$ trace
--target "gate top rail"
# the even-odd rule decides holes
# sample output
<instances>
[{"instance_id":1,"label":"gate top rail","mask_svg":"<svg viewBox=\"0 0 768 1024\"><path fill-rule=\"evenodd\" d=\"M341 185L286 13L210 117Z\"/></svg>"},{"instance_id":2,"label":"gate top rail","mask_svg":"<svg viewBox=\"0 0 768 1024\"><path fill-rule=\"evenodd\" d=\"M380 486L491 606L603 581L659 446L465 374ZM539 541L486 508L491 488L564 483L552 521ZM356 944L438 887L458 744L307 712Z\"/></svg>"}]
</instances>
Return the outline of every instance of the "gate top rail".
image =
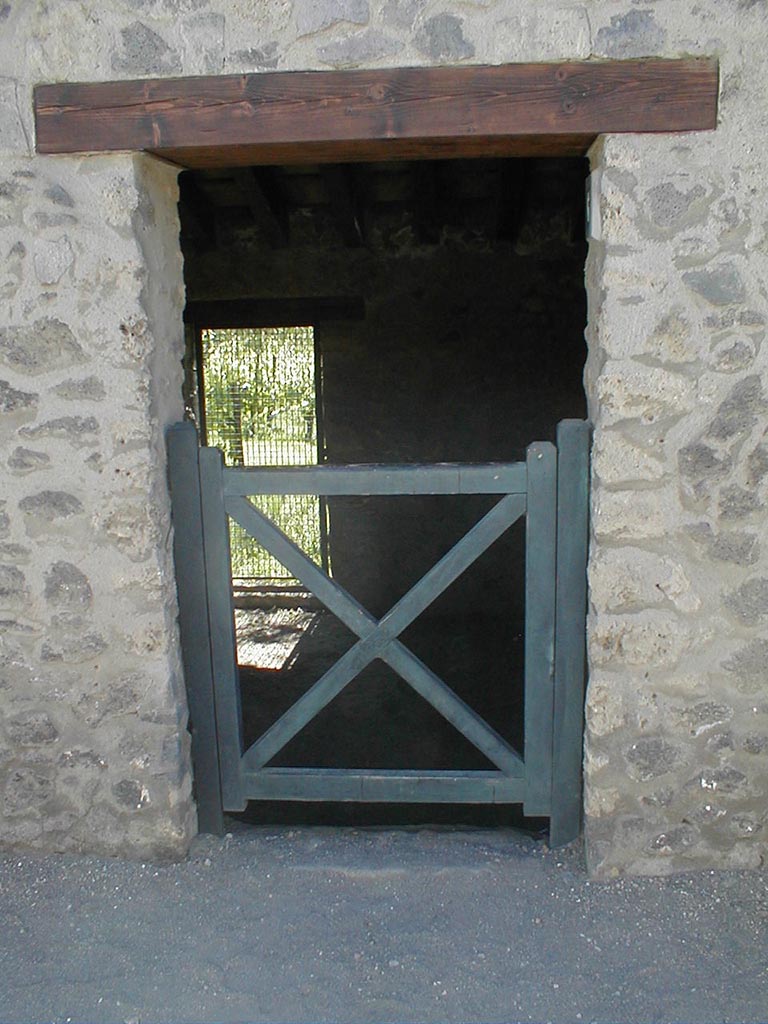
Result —
<instances>
[{"instance_id":1,"label":"gate top rail","mask_svg":"<svg viewBox=\"0 0 768 1024\"><path fill-rule=\"evenodd\" d=\"M527 468L525 462L480 464L378 465L234 468L224 468L224 495L229 496L243 496L269 494L369 495L517 494L525 494L527 490Z\"/></svg>"}]
</instances>

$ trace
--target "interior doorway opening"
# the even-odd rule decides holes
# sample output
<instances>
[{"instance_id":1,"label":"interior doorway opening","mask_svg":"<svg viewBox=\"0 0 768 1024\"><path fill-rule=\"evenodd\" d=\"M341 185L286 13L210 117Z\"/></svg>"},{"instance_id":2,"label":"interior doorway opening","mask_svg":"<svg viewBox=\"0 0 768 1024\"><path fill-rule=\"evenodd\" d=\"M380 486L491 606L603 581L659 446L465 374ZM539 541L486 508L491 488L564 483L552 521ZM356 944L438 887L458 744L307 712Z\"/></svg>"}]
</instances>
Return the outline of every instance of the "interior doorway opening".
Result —
<instances>
[{"instance_id":1,"label":"interior doorway opening","mask_svg":"<svg viewBox=\"0 0 768 1024\"><path fill-rule=\"evenodd\" d=\"M213 327L194 324L196 361L198 418L201 443L220 448L228 466L313 466L324 462L324 443L322 427L321 366L312 325ZM254 499L256 505L318 564L329 570L325 499L312 495L265 495ZM236 595L248 596L289 594L297 583L287 568L234 523L229 527L233 585Z\"/></svg>"},{"instance_id":2,"label":"interior doorway opening","mask_svg":"<svg viewBox=\"0 0 768 1024\"><path fill-rule=\"evenodd\" d=\"M322 368L322 464L517 462L533 440L552 440L559 420L586 415L582 376L585 357L584 186L588 168L583 159L521 158L294 166L189 172L181 176L182 239L190 319L206 309L222 323L282 321L291 309L294 323L309 322ZM408 646L513 746L522 746L525 538L523 524L515 524L402 635ZM274 765L485 769L484 757L381 662L374 662L275 758ZM490 498L475 496L329 498L327 548L335 579L376 616L382 616L491 506ZM258 594L249 604L241 588L236 607L245 747L312 685L353 640L345 628L303 591ZM515 821L514 809L450 806L271 804L260 800L245 812L254 820L402 823L421 821ZM200 365L200 352L190 345L188 362Z\"/></svg>"}]
</instances>

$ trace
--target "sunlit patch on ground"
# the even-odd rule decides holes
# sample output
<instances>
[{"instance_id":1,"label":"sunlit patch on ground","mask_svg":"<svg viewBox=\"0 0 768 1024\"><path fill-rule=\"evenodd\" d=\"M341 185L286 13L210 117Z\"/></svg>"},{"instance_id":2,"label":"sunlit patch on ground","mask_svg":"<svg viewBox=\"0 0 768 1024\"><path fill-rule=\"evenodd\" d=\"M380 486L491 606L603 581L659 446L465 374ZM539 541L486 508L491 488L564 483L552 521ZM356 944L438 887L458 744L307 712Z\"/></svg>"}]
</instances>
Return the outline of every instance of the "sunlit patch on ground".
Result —
<instances>
[{"instance_id":1,"label":"sunlit patch on ground","mask_svg":"<svg viewBox=\"0 0 768 1024\"><path fill-rule=\"evenodd\" d=\"M237 638L238 662L242 666L275 671L290 668L300 641L317 625L322 612L300 607L273 607L250 609L236 609L235 615Z\"/></svg>"}]
</instances>

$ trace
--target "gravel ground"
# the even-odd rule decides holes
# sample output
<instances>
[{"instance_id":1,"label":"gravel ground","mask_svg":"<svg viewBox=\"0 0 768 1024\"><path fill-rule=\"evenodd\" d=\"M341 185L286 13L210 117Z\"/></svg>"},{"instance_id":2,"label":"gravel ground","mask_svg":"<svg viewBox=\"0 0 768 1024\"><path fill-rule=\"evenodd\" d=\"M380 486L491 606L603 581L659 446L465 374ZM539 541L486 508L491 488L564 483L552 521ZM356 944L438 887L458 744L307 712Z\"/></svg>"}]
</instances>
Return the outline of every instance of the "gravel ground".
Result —
<instances>
[{"instance_id":1,"label":"gravel ground","mask_svg":"<svg viewBox=\"0 0 768 1024\"><path fill-rule=\"evenodd\" d=\"M768 877L763 873L711 873L597 883L586 879L578 848L557 852L511 831L401 831L250 828L237 824L226 838L199 837L186 863L158 865L78 857L0 857L0 1019L4 1022L80 1021L97 1022L511 1022L765 1022L768 1018Z\"/></svg>"}]
</instances>

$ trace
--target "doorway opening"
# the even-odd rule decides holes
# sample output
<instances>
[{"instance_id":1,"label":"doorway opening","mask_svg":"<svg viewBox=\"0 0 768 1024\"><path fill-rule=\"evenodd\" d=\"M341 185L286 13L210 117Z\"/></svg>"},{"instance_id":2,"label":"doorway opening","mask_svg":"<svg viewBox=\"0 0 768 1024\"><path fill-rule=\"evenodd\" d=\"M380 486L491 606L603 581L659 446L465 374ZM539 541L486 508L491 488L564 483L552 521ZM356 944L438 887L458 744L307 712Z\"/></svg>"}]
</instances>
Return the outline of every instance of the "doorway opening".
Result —
<instances>
[{"instance_id":1,"label":"doorway opening","mask_svg":"<svg viewBox=\"0 0 768 1024\"><path fill-rule=\"evenodd\" d=\"M181 221L190 320L208 310L208 323L269 323L280 307L303 311L292 325L309 321L322 372L322 442L319 465L513 462L524 459L529 442L554 439L557 422L586 415L582 379L586 314L584 210L585 160L577 158L514 158L263 167L187 172L181 176ZM521 521L497 541L403 633L404 643L512 746L521 750L525 705L523 686L525 529ZM486 759L381 661L374 661L275 757L274 766L485 770ZM335 496L327 499L327 554L335 580L379 618L494 504L486 495L419 496ZM242 591L235 599L245 748L302 695L355 640L349 630L305 592L259 594L249 609ZM464 821L477 824L516 820L513 808L253 802L246 813L251 820L371 822ZM199 346L189 345L188 362L201 365Z\"/></svg>"},{"instance_id":2,"label":"doorway opening","mask_svg":"<svg viewBox=\"0 0 768 1024\"><path fill-rule=\"evenodd\" d=\"M228 466L313 466L325 461L322 428L321 367L312 325L302 326L219 328L195 324L197 404L201 443L219 447ZM269 495L256 498L256 505L317 563L329 569L325 501L312 495ZM233 587L239 594L257 594L272 587L277 594L295 579L278 560L246 534L236 523L230 529Z\"/></svg>"}]
</instances>

